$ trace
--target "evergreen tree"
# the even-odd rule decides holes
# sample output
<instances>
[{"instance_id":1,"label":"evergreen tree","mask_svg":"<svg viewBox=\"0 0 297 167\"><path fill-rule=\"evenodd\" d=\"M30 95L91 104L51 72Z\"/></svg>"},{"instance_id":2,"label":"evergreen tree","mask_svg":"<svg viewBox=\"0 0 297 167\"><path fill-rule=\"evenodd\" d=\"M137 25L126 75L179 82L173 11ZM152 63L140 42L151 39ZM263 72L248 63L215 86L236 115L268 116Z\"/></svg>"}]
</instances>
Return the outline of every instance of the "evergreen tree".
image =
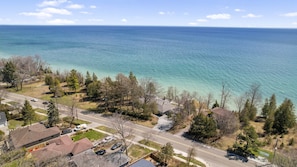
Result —
<instances>
[{"instance_id":1,"label":"evergreen tree","mask_svg":"<svg viewBox=\"0 0 297 167\"><path fill-rule=\"evenodd\" d=\"M273 94L270 99L269 104L269 110L268 115L274 115L275 112L277 108L276 103L276 98L275 94Z\"/></svg>"},{"instance_id":2,"label":"evergreen tree","mask_svg":"<svg viewBox=\"0 0 297 167\"><path fill-rule=\"evenodd\" d=\"M54 103L53 100L50 100L48 107L47 113L48 117L48 124L51 128L52 127L59 122L59 113L58 109Z\"/></svg>"},{"instance_id":3,"label":"evergreen tree","mask_svg":"<svg viewBox=\"0 0 297 167\"><path fill-rule=\"evenodd\" d=\"M273 128L274 120L272 117L268 117L265 121L263 128L263 130L264 130L266 134L271 134L273 132Z\"/></svg>"},{"instance_id":4,"label":"evergreen tree","mask_svg":"<svg viewBox=\"0 0 297 167\"><path fill-rule=\"evenodd\" d=\"M54 79L52 75L46 75L45 78L45 84L48 85L52 85L54 83Z\"/></svg>"},{"instance_id":5,"label":"evergreen tree","mask_svg":"<svg viewBox=\"0 0 297 167\"><path fill-rule=\"evenodd\" d=\"M266 118L265 123L263 127L264 130L266 134L268 134L272 133L273 129L274 120L274 116L276 108L276 99L274 94L273 94L270 99L268 103L268 100L266 100L265 104L262 109L262 115Z\"/></svg>"},{"instance_id":6,"label":"evergreen tree","mask_svg":"<svg viewBox=\"0 0 297 167\"><path fill-rule=\"evenodd\" d=\"M76 70L72 69L68 77L67 78L67 86L76 93L76 92L79 88L79 79L78 74Z\"/></svg>"},{"instance_id":7,"label":"evergreen tree","mask_svg":"<svg viewBox=\"0 0 297 167\"><path fill-rule=\"evenodd\" d=\"M267 98L265 100L264 107L263 105L261 115L266 118L267 118L267 116L269 112L269 102Z\"/></svg>"},{"instance_id":8,"label":"evergreen tree","mask_svg":"<svg viewBox=\"0 0 297 167\"><path fill-rule=\"evenodd\" d=\"M3 81L4 82L11 84L13 86L14 86L16 78L15 74L16 70L16 66L10 61L6 63L3 70L2 69Z\"/></svg>"},{"instance_id":9,"label":"evergreen tree","mask_svg":"<svg viewBox=\"0 0 297 167\"><path fill-rule=\"evenodd\" d=\"M251 104L249 99L248 98L243 109L240 114L240 120L244 125L245 126L249 124L248 121L251 120L255 120L257 112L257 111L256 107L252 104Z\"/></svg>"},{"instance_id":10,"label":"evergreen tree","mask_svg":"<svg viewBox=\"0 0 297 167\"><path fill-rule=\"evenodd\" d=\"M50 92L54 94L54 97L59 97L63 96L63 92L64 93L60 85L60 81L59 79L55 77L53 80L53 81L49 86L49 88Z\"/></svg>"},{"instance_id":11,"label":"evergreen tree","mask_svg":"<svg viewBox=\"0 0 297 167\"><path fill-rule=\"evenodd\" d=\"M92 98L98 98L100 95L100 91L101 83L98 81L94 81L96 82L92 82L88 84L87 89L87 95Z\"/></svg>"},{"instance_id":12,"label":"evergreen tree","mask_svg":"<svg viewBox=\"0 0 297 167\"><path fill-rule=\"evenodd\" d=\"M92 79L90 74L89 71L87 71L86 76L85 82L85 86L88 87L89 84L92 83Z\"/></svg>"},{"instance_id":13,"label":"evergreen tree","mask_svg":"<svg viewBox=\"0 0 297 167\"><path fill-rule=\"evenodd\" d=\"M33 109L28 100L25 100L24 106L23 107L21 111L23 117L24 123L24 125L27 125L29 122L31 126L32 120L34 120L35 116L35 113Z\"/></svg>"},{"instance_id":14,"label":"evergreen tree","mask_svg":"<svg viewBox=\"0 0 297 167\"><path fill-rule=\"evenodd\" d=\"M167 164L168 160L170 160L172 157L174 153L173 147L172 147L171 143L166 143L161 149L161 159L164 159L165 164Z\"/></svg>"},{"instance_id":15,"label":"evergreen tree","mask_svg":"<svg viewBox=\"0 0 297 167\"><path fill-rule=\"evenodd\" d=\"M258 137L258 136L253 126L248 126L243 129L243 132L238 135L232 149L228 151L231 151L237 154L242 156L247 157L255 152L257 152L259 143L257 139Z\"/></svg>"},{"instance_id":16,"label":"evergreen tree","mask_svg":"<svg viewBox=\"0 0 297 167\"><path fill-rule=\"evenodd\" d=\"M275 133L282 134L286 134L288 131L288 129L294 127L296 124L296 118L294 112L294 108L293 104L290 99L285 99L281 105L279 106L274 115L274 119L273 128L275 132Z\"/></svg>"},{"instance_id":17,"label":"evergreen tree","mask_svg":"<svg viewBox=\"0 0 297 167\"><path fill-rule=\"evenodd\" d=\"M201 113L200 113L193 119L193 123L192 123L188 133L189 133L189 135L193 136L194 139L199 141L203 141L206 139L213 137L215 137L217 134L216 127L217 129L215 120L211 117L206 116Z\"/></svg>"},{"instance_id":18,"label":"evergreen tree","mask_svg":"<svg viewBox=\"0 0 297 167\"><path fill-rule=\"evenodd\" d=\"M94 82L98 81L98 78L94 72L92 75L92 81Z\"/></svg>"},{"instance_id":19,"label":"evergreen tree","mask_svg":"<svg viewBox=\"0 0 297 167\"><path fill-rule=\"evenodd\" d=\"M217 108L215 107L219 107L219 105L217 101L218 100L216 100L212 107L212 109Z\"/></svg>"}]
</instances>

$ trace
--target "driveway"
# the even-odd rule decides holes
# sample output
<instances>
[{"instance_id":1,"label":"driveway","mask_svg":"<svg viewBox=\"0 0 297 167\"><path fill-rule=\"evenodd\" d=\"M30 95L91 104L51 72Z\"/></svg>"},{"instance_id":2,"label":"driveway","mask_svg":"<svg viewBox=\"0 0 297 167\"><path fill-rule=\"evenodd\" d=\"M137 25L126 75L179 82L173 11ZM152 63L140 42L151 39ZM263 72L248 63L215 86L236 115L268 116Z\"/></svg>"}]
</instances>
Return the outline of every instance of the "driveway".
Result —
<instances>
[{"instance_id":1,"label":"driveway","mask_svg":"<svg viewBox=\"0 0 297 167\"><path fill-rule=\"evenodd\" d=\"M173 121L169 119L167 115L165 114L163 115L160 117L159 116L158 122L154 127L153 129L159 131L167 131L172 127L173 123Z\"/></svg>"}]
</instances>

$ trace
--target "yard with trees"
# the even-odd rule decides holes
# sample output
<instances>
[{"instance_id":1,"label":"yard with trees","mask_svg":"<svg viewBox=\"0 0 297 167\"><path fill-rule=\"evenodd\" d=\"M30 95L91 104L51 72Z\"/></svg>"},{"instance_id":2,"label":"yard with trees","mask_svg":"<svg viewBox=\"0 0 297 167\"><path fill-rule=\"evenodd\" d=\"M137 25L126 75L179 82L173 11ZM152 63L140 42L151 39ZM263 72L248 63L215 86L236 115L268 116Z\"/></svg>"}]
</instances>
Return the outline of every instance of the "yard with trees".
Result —
<instances>
[{"instance_id":1,"label":"yard with trees","mask_svg":"<svg viewBox=\"0 0 297 167\"><path fill-rule=\"evenodd\" d=\"M217 146L222 145L221 148L231 147L234 152L240 151L243 155L247 155L256 153L258 148L263 148L272 151L274 150L273 140L279 139L278 148L289 150L296 149L296 124L295 107L291 99L285 99L278 107L277 102L277 98L274 94L262 103L261 85L257 83L250 85L245 92L239 95L234 95L227 82L222 82L221 92L216 92L217 96L210 92L206 95L202 95L195 92L190 92L185 90L181 91L174 87L169 87L166 93L157 82L151 78L145 78L139 79L131 72L127 75L120 73L114 78L108 77L98 78L96 74L87 72L85 77L81 73L74 69L62 72L58 71L53 72L47 64L38 56L30 56L26 57L19 56L1 60L0 64L1 68L1 76L2 82L6 83L5 88L10 88L8 91L16 92L50 101L47 111L49 125L54 126L58 121L58 110L56 104L61 103L69 106L72 118L75 118L75 111L70 109L76 106L89 110L89 112L102 113L112 116L115 113L119 113L126 119L133 121L151 121L154 115L159 115L158 106L155 100L156 97L161 97L172 102L176 107L174 112L168 113L173 122L173 133L188 127L187 135L192 139ZM25 124L30 124L34 117L34 112L27 101L23 106L21 104L19 116ZM217 118L212 111L216 107L227 109L231 102L234 102L235 110L228 115L223 115ZM234 143L227 145L223 143L225 138ZM253 139L258 134L258 140ZM7 117L11 116L7 113Z\"/></svg>"}]
</instances>

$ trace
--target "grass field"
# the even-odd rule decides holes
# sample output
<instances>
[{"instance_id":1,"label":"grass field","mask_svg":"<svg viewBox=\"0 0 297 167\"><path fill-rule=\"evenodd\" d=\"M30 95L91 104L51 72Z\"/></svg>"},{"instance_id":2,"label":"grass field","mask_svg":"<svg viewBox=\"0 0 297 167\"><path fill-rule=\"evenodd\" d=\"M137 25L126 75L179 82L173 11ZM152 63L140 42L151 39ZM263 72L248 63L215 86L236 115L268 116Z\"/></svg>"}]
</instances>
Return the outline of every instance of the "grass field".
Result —
<instances>
[{"instance_id":1,"label":"grass field","mask_svg":"<svg viewBox=\"0 0 297 167\"><path fill-rule=\"evenodd\" d=\"M149 147L156 148L154 149L160 150L162 146L161 144L148 140L142 139L144 140L139 141L139 143L145 145Z\"/></svg>"},{"instance_id":2,"label":"grass field","mask_svg":"<svg viewBox=\"0 0 297 167\"><path fill-rule=\"evenodd\" d=\"M72 141L77 141L86 137L87 138L91 141L99 140L102 139L107 136L107 135L91 129L90 130L77 132L77 133L73 135L72 139L74 140Z\"/></svg>"},{"instance_id":3,"label":"grass field","mask_svg":"<svg viewBox=\"0 0 297 167\"><path fill-rule=\"evenodd\" d=\"M142 147L138 145L133 145L129 147L128 152L129 155L132 159L132 161L138 160L138 159L143 157L143 156L147 155L153 151L146 148Z\"/></svg>"},{"instance_id":4,"label":"grass field","mask_svg":"<svg viewBox=\"0 0 297 167\"><path fill-rule=\"evenodd\" d=\"M24 125L24 121L20 120L12 120L14 119L8 121L8 128L11 129L15 129L19 127L22 127ZM47 119L47 116L42 115L38 114L36 114L35 119L31 122L32 124L38 122L43 121Z\"/></svg>"},{"instance_id":5,"label":"grass field","mask_svg":"<svg viewBox=\"0 0 297 167\"><path fill-rule=\"evenodd\" d=\"M115 129L104 126L99 126L95 128L109 133L114 134L118 132L115 130Z\"/></svg>"}]
</instances>

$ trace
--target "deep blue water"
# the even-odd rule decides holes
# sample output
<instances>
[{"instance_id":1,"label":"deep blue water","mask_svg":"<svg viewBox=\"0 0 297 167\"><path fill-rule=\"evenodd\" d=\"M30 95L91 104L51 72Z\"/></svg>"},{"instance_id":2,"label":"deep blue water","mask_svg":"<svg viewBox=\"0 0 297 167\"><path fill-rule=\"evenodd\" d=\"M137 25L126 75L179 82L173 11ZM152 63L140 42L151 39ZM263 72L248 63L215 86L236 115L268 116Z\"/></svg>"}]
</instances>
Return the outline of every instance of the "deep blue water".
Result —
<instances>
[{"instance_id":1,"label":"deep blue water","mask_svg":"<svg viewBox=\"0 0 297 167\"><path fill-rule=\"evenodd\" d=\"M38 54L54 68L61 70L74 68L84 73L87 71L94 72L101 78L108 76L114 77L118 73L128 74L132 70L139 79L145 77L152 77L166 90L168 86L175 86L180 90L197 91L200 96L204 96L210 91L218 98L222 82L227 82L233 93L233 97L243 93L254 83L260 83L262 92L264 98L270 97L272 93L276 93L279 103L285 98L290 98L297 106L297 29L270 29L226 28L168 27L143 27L97 26L0 26L0 56L5 58L15 55L33 55ZM232 106L232 99L229 104Z\"/></svg>"}]
</instances>

